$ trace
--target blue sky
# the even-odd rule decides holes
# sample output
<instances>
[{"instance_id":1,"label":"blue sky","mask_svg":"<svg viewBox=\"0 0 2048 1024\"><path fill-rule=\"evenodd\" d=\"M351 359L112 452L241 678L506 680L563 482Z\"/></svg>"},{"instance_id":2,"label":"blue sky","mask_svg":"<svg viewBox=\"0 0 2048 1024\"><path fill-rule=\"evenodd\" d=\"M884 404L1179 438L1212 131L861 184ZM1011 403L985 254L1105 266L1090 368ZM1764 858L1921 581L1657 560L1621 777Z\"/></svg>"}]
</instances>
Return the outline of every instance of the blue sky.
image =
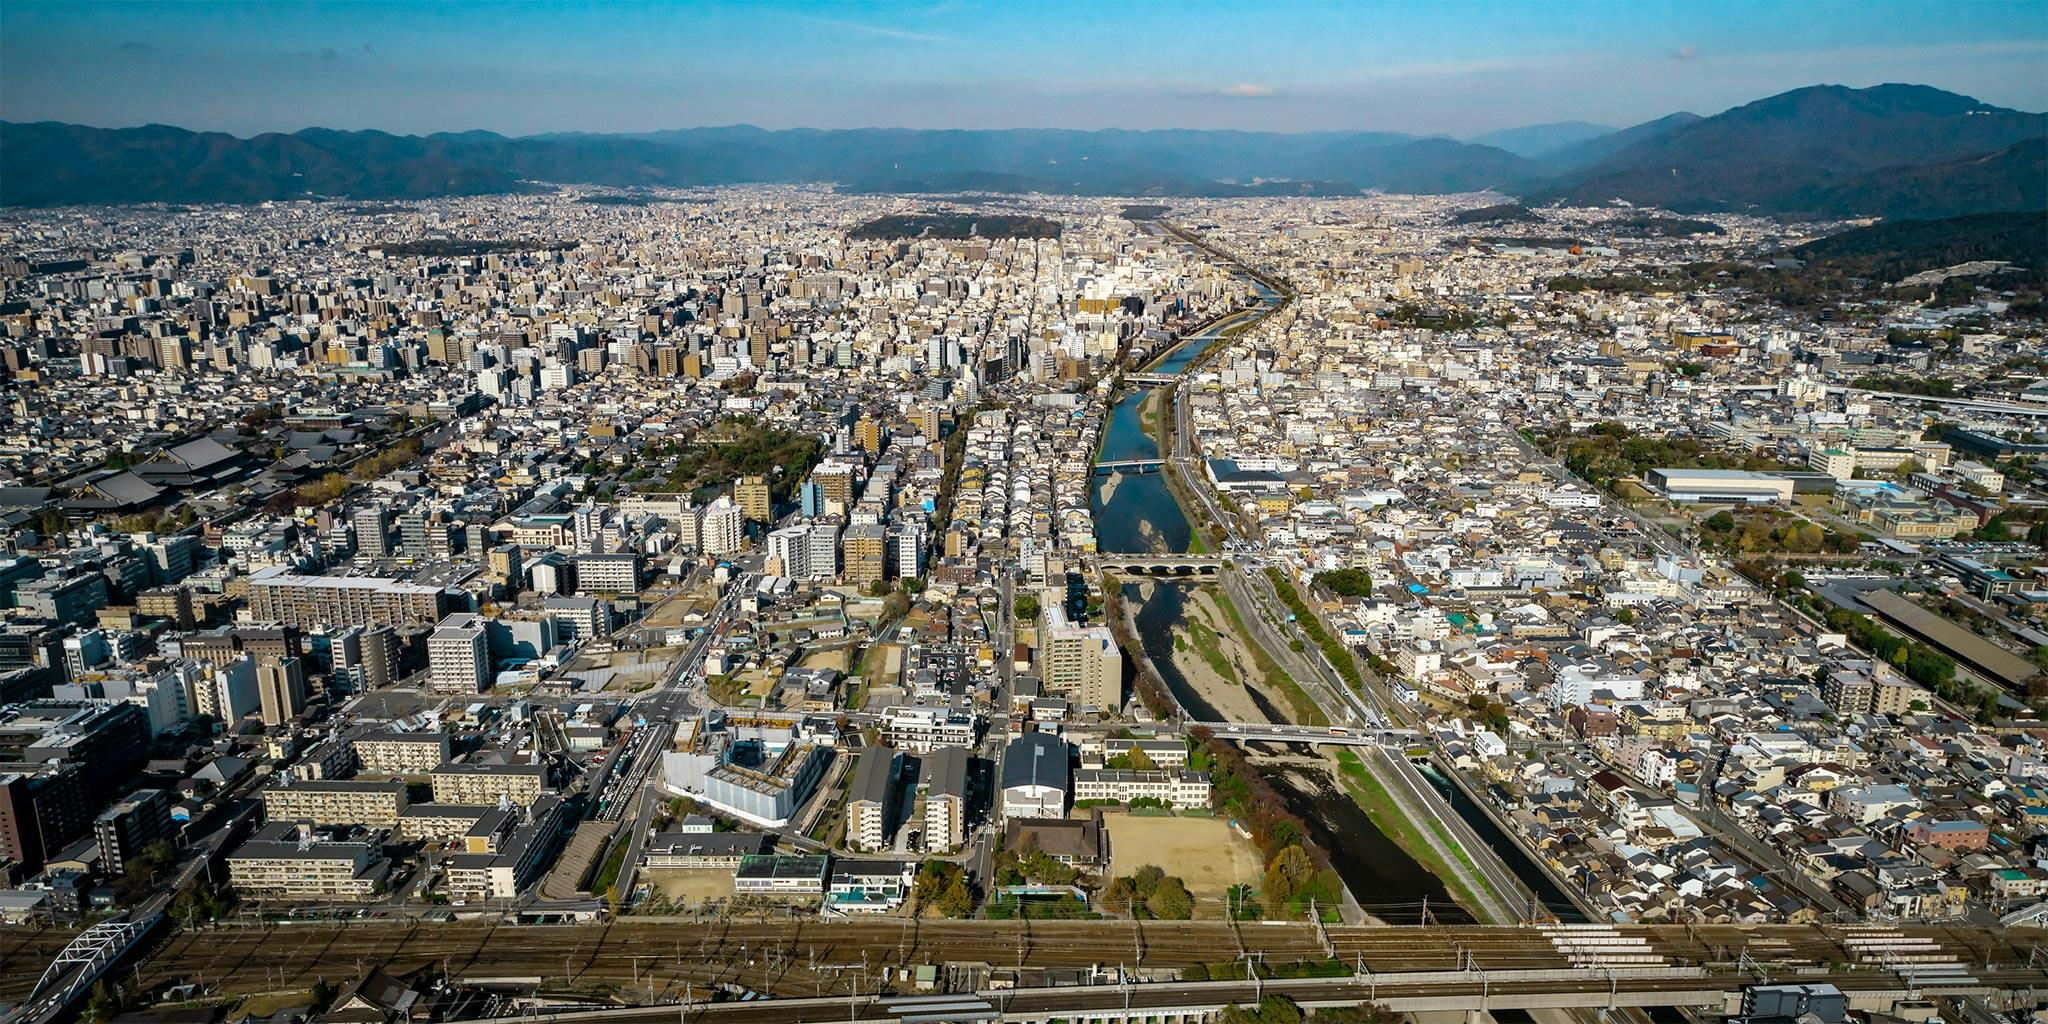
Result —
<instances>
[{"instance_id":1,"label":"blue sky","mask_svg":"<svg viewBox=\"0 0 2048 1024\"><path fill-rule=\"evenodd\" d=\"M1379 129L1462 135L1567 118L1624 126L1685 108L1705 115L1802 84L1916 81L2026 110L2048 109L2048 2L1364 3L1060 3L338 4L62 3L0 2L0 118L119 126L158 122L243 134L317 126L420 132L479 128L513 134L568 130L627 131L745 122L770 127L1222 127L1282 130Z\"/></svg>"}]
</instances>

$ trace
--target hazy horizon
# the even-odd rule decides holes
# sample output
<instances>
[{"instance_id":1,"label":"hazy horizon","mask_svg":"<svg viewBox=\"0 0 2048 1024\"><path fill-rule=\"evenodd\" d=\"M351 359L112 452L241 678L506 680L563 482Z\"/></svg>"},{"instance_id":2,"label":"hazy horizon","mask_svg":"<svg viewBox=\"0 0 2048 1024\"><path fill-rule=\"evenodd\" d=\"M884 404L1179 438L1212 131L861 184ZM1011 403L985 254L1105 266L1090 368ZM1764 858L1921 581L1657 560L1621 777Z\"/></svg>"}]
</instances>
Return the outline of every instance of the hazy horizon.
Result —
<instances>
[{"instance_id":1,"label":"hazy horizon","mask_svg":"<svg viewBox=\"0 0 2048 1024\"><path fill-rule=\"evenodd\" d=\"M1922 83L2024 111L2048 109L2048 16L2034 3L1484 4L1391 5L839 3L835 4L541 5L238 4L221 6L21 3L0 6L0 118L124 127L155 123L242 136L315 127L413 134L483 130L514 136L578 131L625 134L696 127L1147 130L1386 131L1467 138L1499 130L1568 120L1624 127L1683 110L1705 115L1808 84Z\"/></svg>"}]
</instances>

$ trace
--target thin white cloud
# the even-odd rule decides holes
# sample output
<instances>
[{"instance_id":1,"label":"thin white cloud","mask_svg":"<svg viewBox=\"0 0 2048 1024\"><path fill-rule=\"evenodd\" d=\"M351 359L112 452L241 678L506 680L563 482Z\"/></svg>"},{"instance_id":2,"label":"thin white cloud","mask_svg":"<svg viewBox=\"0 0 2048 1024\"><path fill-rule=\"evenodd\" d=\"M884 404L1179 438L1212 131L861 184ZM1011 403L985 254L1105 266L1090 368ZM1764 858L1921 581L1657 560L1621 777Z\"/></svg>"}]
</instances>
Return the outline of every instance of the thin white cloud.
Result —
<instances>
[{"instance_id":1,"label":"thin white cloud","mask_svg":"<svg viewBox=\"0 0 2048 1024\"><path fill-rule=\"evenodd\" d=\"M956 38L938 34L918 32L840 19L807 14L791 14L795 19L871 37L932 44L951 44L961 42Z\"/></svg>"},{"instance_id":2,"label":"thin white cloud","mask_svg":"<svg viewBox=\"0 0 2048 1024\"><path fill-rule=\"evenodd\" d=\"M1216 91L1215 95L1230 98L1244 98L1248 99L1269 98L1278 95L1277 89L1269 85L1254 83L1237 83Z\"/></svg>"}]
</instances>

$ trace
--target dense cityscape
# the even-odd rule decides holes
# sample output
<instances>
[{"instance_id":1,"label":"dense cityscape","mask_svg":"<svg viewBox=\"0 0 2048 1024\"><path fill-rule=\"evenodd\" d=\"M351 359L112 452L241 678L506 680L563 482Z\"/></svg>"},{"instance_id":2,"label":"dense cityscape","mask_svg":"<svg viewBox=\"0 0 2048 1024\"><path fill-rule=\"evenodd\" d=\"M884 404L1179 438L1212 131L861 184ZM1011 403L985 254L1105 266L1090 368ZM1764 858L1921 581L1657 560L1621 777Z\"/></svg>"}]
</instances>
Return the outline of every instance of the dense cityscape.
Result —
<instances>
[{"instance_id":1,"label":"dense cityscape","mask_svg":"<svg viewBox=\"0 0 2048 1024\"><path fill-rule=\"evenodd\" d=\"M856 189L778 180L685 187L563 181L471 194L10 206L0 227L0 1000L13 1022L910 1021L1919 1022L1990 1024L2038 1015L2048 911L2048 220L2035 189L2023 212L1908 219L1471 190Z\"/></svg>"}]
</instances>

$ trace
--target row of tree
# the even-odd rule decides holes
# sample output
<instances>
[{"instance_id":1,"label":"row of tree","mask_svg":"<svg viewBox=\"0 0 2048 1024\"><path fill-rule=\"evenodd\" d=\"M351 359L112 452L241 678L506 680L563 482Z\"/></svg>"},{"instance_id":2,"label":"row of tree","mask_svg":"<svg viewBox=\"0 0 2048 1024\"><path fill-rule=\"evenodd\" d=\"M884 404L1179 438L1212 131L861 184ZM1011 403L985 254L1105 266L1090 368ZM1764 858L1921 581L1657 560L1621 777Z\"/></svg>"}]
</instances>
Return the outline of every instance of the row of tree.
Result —
<instances>
[{"instance_id":1,"label":"row of tree","mask_svg":"<svg viewBox=\"0 0 2048 1024\"><path fill-rule=\"evenodd\" d=\"M1310 903L1332 907L1341 897L1341 884L1325 853L1313 843L1305 822L1288 810L1284 799L1235 746L1198 728L1194 734L1208 757L1213 801L1219 812L1236 820L1249 834L1266 861L1260 895L1269 908L1285 908L1292 912L1305 910Z\"/></svg>"}]
</instances>

